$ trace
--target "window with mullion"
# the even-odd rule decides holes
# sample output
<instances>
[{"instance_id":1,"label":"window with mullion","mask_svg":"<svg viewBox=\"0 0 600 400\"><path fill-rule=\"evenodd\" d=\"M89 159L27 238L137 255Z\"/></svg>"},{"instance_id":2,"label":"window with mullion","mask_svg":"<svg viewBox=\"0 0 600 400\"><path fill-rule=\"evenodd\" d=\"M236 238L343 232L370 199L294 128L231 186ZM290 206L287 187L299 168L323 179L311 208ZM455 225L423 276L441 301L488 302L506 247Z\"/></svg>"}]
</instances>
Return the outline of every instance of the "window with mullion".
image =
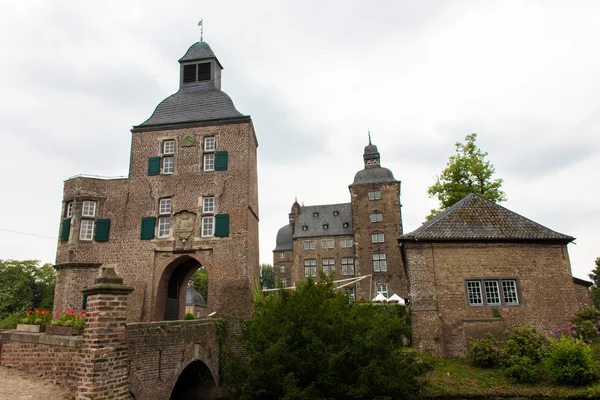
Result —
<instances>
[{"instance_id":1,"label":"window with mullion","mask_svg":"<svg viewBox=\"0 0 600 400\"><path fill-rule=\"evenodd\" d=\"M520 295L518 278L487 278L474 278L465 280L465 286L467 302L470 306L489 306L493 307L504 306L519 306L521 303L519 297Z\"/></svg>"},{"instance_id":2,"label":"window with mullion","mask_svg":"<svg viewBox=\"0 0 600 400\"><path fill-rule=\"evenodd\" d=\"M316 265L316 259L308 259L304 260L305 273L305 277L314 276L318 275L317 274Z\"/></svg>"},{"instance_id":3,"label":"window with mullion","mask_svg":"<svg viewBox=\"0 0 600 400\"><path fill-rule=\"evenodd\" d=\"M385 242L384 233L372 233L371 236L371 242L374 243L381 243Z\"/></svg>"},{"instance_id":4,"label":"window with mullion","mask_svg":"<svg viewBox=\"0 0 600 400\"><path fill-rule=\"evenodd\" d=\"M94 227L95 221L91 219L82 219L80 223L80 231L79 236L80 240L92 240L93 238Z\"/></svg>"},{"instance_id":5,"label":"window with mullion","mask_svg":"<svg viewBox=\"0 0 600 400\"><path fill-rule=\"evenodd\" d=\"M85 217L95 217L96 215L96 201L83 200L82 211L82 216Z\"/></svg>"},{"instance_id":6,"label":"window with mullion","mask_svg":"<svg viewBox=\"0 0 600 400\"><path fill-rule=\"evenodd\" d=\"M165 174L173 174L174 172L174 157L172 156L164 156L162 160L162 173Z\"/></svg>"},{"instance_id":7,"label":"window with mullion","mask_svg":"<svg viewBox=\"0 0 600 400\"><path fill-rule=\"evenodd\" d=\"M159 200L158 215L159 213L158 225L157 238L167 238L170 234L170 221L172 210L172 198L163 198Z\"/></svg>"},{"instance_id":8,"label":"window with mullion","mask_svg":"<svg viewBox=\"0 0 600 400\"><path fill-rule=\"evenodd\" d=\"M384 253L373 253L372 257L373 261L373 268L374 272L382 272L387 271L387 265L386 254Z\"/></svg>"},{"instance_id":9,"label":"window with mullion","mask_svg":"<svg viewBox=\"0 0 600 400\"><path fill-rule=\"evenodd\" d=\"M385 297L388 298L389 288L388 284L377 284L376 287L376 292L377 294L381 294Z\"/></svg>"},{"instance_id":10,"label":"window with mullion","mask_svg":"<svg viewBox=\"0 0 600 400\"><path fill-rule=\"evenodd\" d=\"M494 280L484 281L485 295L487 305L501 305L500 296L498 281Z\"/></svg>"},{"instance_id":11,"label":"window with mullion","mask_svg":"<svg viewBox=\"0 0 600 400\"><path fill-rule=\"evenodd\" d=\"M214 236L214 216L203 216L202 219L202 236L205 237Z\"/></svg>"},{"instance_id":12,"label":"window with mullion","mask_svg":"<svg viewBox=\"0 0 600 400\"><path fill-rule=\"evenodd\" d=\"M370 213L370 222L373 223L382 222L383 214L384 213L376 211L372 213Z\"/></svg>"},{"instance_id":13,"label":"window with mullion","mask_svg":"<svg viewBox=\"0 0 600 400\"><path fill-rule=\"evenodd\" d=\"M335 259L333 258L325 258L323 259L322 260L322 266L323 272L327 275L328 275L333 272L334 274L335 272Z\"/></svg>"},{"instance_id":14,"label":"window with mullion","mask_svg":"<svg viewBox=\"0 0 600 400\"><path fill-rule=\"evenodd\" d=\"M519 303L516 280L502 280L502 286L504 299L504 303L510 305L518 305Z\"/></svg>"},{"instance_id":15,"label":"window with mullion","mask_svg":"<svg viewBox=\"0 0 600 400\"><path fill-rule=\"evenodd\" d=\"M204 154L204 156L203 167L204 171L214 171L215 165L215 154L213 153L207 153L209 154Z\"/></svg>"},{"instance_id":16,"label":"window with mullion","mask_svg":"<svg viewBox=\"0 0 600 400\"><path fill-rule=\"evenodd\" d=\"M175 140L165 140L163 143L163 154L166 155L170 155L175 154Z\"/></svg>"},{"instance_id":17,"label":"window with mullion","mask_svg":"<svg viewBox=\"0 0 600 400\"><path fill-rule=\"evenodd\" d=\"M345 257L341 259L342 275L354 275L354 258L352 257Z\"/></svg>"}]
</instances>

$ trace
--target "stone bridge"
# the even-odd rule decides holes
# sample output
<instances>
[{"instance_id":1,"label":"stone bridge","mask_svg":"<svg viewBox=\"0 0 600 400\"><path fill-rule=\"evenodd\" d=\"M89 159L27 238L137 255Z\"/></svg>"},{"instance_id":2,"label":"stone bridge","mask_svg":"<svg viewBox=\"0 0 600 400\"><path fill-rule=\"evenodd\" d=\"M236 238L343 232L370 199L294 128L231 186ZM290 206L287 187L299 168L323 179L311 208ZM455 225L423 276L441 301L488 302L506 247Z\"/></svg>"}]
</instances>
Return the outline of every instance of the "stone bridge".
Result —
<instances>
[{"instance_id":1,"label":"stone bridge","mask_svg":"<svg viewBox=\"0 0 600 400\"><path fill-rule=\"evenodd\" d=\"M127 304L128 295L133 289L124 285L113 269L106 269L93 286L86 288L87 306L86 325L82 335L69 336L27 332L16 330L0 332L0 365L19 368L57 383L74 392L77 400L125 400L133 397L137 400L202 399L215 399L218 393L219 373L219 328L220 320L208 319L185 321L169 321L126 324Z\"/></svg>"},{"instance_id":2,"label":"stone bridge","mask_svg":"<svg viewBox=\"0 0 600 400\"><path fill-rule=\"evenodd\" d=\"M188 321L171 321L128 324L126 330L128 354L129 390L136 400L191 399L212 399L216 396L219 379L219 350L216 324L215 320L208 319Z\"/></svg>"}]
</instances>

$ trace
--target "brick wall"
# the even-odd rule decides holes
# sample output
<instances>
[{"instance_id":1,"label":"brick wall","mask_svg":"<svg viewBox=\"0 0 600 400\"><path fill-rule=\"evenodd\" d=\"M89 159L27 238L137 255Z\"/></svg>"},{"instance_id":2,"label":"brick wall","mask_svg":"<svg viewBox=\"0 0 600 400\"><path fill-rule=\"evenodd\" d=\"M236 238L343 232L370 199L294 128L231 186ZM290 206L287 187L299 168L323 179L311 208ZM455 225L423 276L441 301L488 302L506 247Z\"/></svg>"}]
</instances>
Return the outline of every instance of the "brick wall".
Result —
<instances>
[{"instance_id":1,"label":"brick wall","mask_svg":"<svg viewBox=\"0 0 600 400\"><path fill-rule=\"evenodd\" d=\"M565 323L579 307L572 280L569 258L565 245L531 244L483 244L469 243L461 244L425 243L421 244L405 243L409 275L411 280L410 293L413 318L413 342L416 347L449 357L465 355L467 346L466 322L471 331L476 331L477 320L487 324L494 315L492 307L474 307L467 304L465 293L465 279L483 277L518 277L520 282L520 305L516 307L499 307L498 311L507 328L528 324L543 327L546 320L551 327Z\"/></svg>"},{"instance_id":2,"label":"brick wall","mask_svg":"<svg viewBox=\"0 0 600 400\"><path fill-rule=\"evenodd\" d=\"M305 237L293 240L294 265L291 277L293 282L295 283L306 279L305 275L304 260L309 259L315 259L317 263L317 275L316 279L318 280L318 271L322 270L322 262L323 258L331 258L335 259L335 272L334 279L342 279L352 277L342 275L341 257L354 257L354 248L340 248L340 240L352 238L351 236L320 236L318 237ZM334 239L334 248L330 249L323 249L321 240ZM315 249L304 250L304 241L315 241Z\"/></svg>"},{"instance_id":3,"label":"brick wall","mask_svg":"<svg viewBox=\"0 0 600 400\"><path fill-rule=\"evenodd\" d=\"M593 306L593 302L591 297L590 288L586 285L574 283L575 294L577 303L580 308L585 307L589 307Z\"/></svg>"},{"instance_id":4,"label":"brick wall","mask_svg":"<svg viewBox=\"0 0 600 400\"><path fill-rule=\"evenodd\" d=\"M74 391L77 384L75 371L78 364L82 342L82 336L69 337L35 333L12 331L0 332L0 365L19 369L53 382L69 390Z\"/></svg>"}]
</instances>

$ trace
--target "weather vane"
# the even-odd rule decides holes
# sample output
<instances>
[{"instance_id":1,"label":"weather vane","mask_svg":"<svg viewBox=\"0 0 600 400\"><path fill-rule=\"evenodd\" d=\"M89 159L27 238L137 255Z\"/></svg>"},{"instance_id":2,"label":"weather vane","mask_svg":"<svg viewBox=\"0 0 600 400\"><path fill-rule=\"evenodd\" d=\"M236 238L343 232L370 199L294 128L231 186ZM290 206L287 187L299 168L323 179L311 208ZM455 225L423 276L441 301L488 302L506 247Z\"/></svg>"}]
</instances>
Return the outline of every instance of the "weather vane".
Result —
<instances>
[{"instance_id":1,"label":"weather vane","mask_svg":"<svg viewBox=\"0 0 600 400\"><path fill-rule=\"evenodd\" d=\"M201 19L198 23L198 27L199 25L201 29L201 33L200 42L203 42L203 19Z\"/></svg>"}]
</instances>

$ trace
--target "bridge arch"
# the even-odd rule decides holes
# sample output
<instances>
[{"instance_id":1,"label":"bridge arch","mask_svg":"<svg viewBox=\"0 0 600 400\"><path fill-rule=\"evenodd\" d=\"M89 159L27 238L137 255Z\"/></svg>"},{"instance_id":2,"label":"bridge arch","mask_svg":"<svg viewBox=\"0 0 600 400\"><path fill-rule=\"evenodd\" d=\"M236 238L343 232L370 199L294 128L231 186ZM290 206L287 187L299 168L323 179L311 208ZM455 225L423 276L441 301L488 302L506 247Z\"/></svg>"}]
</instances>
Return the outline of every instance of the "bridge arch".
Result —
<instances>
[{"instance_id":1,"label":"bridge arch","mask_svg":"<svg viewBox=\"0 0 600 400\"><path fill-rule=\"evenodd\" d=\"M195 359L187 364L184 369L173 378L170 400L211 400L216 398L217 392L217 383L213 375L209 366L200 359Z\"/></svg>"}]
</instances>

